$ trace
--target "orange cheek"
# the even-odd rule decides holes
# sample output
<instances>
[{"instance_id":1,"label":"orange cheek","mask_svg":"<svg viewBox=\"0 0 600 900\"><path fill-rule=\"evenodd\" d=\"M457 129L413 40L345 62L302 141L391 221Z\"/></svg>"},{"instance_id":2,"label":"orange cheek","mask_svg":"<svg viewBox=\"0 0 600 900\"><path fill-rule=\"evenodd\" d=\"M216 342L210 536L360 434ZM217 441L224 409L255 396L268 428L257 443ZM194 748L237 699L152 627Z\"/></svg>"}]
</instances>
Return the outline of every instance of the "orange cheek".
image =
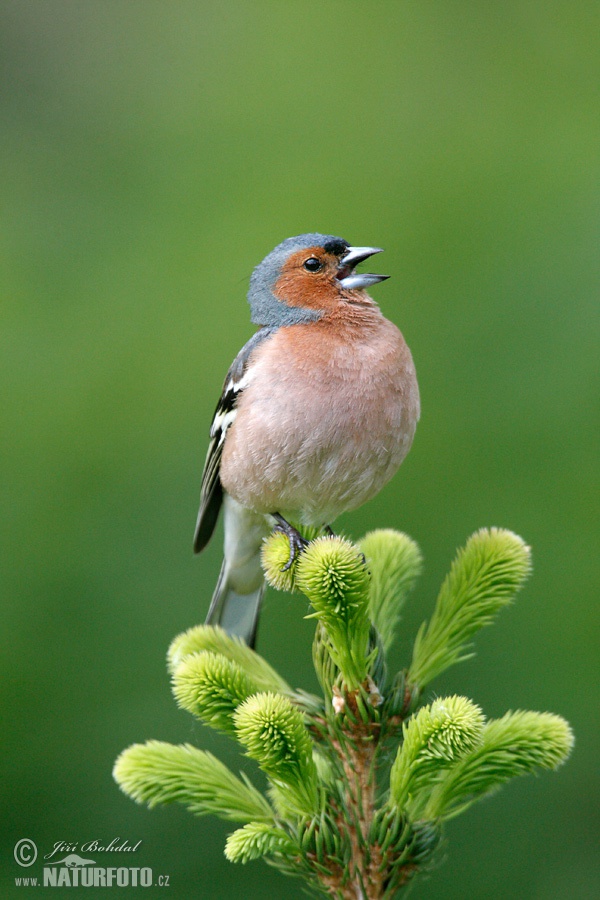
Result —
<instances>
[{"instance_id":1,"label":"orange cheek","mask_svg":"<svg viewBox=\"0 0 600 900\"><path fill-rule=\"evenodd\" d=\"M339 301L339 292L328 269L331 264L323 254L322 248L314 248L314 250L308 249L292 255L283 266L281 275L274 287L273 292L278 299L290 306L324 310L329 310L335 307ZM324 271L317 273L309 273L302 266L305 259L311 255L320 258L325 266Z\"/></svg>"},{"instance_id":2,"label":"orange cheek","mask_svg":"<svg viewBox=\"0 0 600 900\"><path fill-rule=\"evenodd\" d=\"M305 278L300 272L280 277L274 291L276 297L288 305L296 307L304 307L314 309L331 309L336 305L339 299L338 292L332 284L320 279L316 276L307 275Z\"/></svg>"}]
</instances>

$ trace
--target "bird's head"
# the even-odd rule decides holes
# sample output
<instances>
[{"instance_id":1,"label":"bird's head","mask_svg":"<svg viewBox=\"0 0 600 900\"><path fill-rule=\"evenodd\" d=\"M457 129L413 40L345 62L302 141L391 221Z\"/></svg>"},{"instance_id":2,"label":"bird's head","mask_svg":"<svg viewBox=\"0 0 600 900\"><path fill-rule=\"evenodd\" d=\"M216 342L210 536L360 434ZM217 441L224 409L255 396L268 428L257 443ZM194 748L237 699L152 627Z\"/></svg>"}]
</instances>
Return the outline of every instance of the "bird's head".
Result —
<instances>
[{"instance_id":1,"label":"bird's head","mask_svg":"<svg viewBox=\"0 0 600 900\"><path fill-rule=\"evenodd\" d=\"M343 238L315 233L310 233L287 239L277 246L255 269L251 277L248 299L252 312L252 322L272 327L316 321L342 303L373 305L372 301L365 292L365 288L384 280L389 276L354 272L356 266L376 253L382 252L379 248L350 246Z\"/></svg>"}]
</instances>

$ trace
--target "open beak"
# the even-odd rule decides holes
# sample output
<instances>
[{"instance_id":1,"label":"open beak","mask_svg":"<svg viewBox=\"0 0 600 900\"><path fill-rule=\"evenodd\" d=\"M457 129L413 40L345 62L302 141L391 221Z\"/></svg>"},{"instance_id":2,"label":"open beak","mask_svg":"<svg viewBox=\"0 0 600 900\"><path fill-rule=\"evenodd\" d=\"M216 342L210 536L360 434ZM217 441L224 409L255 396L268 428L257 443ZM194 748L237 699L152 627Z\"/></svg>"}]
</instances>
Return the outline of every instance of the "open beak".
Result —
<instances>
[{"instance_id":1,"label":"open beak","mask_svg":"<svg viewBox=\"0 0 600 900\"><path fill-rule=\"evenodd\" d=\"M355 273L354 269L360 263L377 253L383 252L381 248L363 247L349 247L347 251L340 261L337 277L340 283L344 289L361 289L380 282L387 279L390 276L362 273Z\"/></svg>"}]
</instances>

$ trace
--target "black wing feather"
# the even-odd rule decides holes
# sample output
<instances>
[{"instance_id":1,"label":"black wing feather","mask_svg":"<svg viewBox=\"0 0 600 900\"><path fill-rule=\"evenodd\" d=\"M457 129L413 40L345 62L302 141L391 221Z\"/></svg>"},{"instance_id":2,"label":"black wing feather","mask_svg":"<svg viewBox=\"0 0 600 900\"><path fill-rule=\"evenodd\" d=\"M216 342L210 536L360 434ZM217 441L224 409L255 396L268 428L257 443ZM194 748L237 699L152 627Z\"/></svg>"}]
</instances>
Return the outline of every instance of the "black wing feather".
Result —
<instances>
[{"instance_id":1,"label":"black wing feather","mask_svg":"<svg viewBox=\"0 0 600 900\"><path fill-rule=\"evenodd\" d=\"M210 433L210 440L202 476L200 504L193 544L195 553L201 552L210 540L217 521L223 497L223 489L220 479L220 468L224 443L227 430L234 420L236 406L243 389L242 382L251 353L257 345L272 334L272 329L266 328L260 329L244 346L232 364L225 380L221 397L215 411Z\"/></svg>"},{"instance_id":2,"label":"black wing feather","mask_svg":"<svg viewBox=\"0 0 600 900\"><path fill-rule=\"evenodd\" d=\"M210 442L204 469L201 490L200 506L195 530L193 548L195 553L201 552L209 541L215 528L223 498L223 491L219 476L219 471L222 452L222 444L218 444L214 439Z\"/></svg>"}]
</instances>

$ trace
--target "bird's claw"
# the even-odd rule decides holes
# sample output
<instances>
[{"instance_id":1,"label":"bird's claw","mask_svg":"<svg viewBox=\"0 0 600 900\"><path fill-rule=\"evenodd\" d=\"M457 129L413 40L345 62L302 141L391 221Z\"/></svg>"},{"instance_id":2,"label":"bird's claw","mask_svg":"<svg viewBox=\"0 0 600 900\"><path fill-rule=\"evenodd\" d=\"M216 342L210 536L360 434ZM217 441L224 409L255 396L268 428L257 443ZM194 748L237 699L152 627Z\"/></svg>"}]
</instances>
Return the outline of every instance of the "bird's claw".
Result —
<instances>
[{"instance_id":1,"label":"bird's claw","mask_svg":"<svg viewBox=\"0 0 600 900\"><path fill-rule=\"evenodd\" d=\"M285 571L289 570L301 552L307 547L309 542L301 535L299 531L278 514L275 514L276 524L274 528L275 531L285 534L288 539L290 548L290 553L287 563L282 567L281 571Z\"/></svg>"}]
</instances>

